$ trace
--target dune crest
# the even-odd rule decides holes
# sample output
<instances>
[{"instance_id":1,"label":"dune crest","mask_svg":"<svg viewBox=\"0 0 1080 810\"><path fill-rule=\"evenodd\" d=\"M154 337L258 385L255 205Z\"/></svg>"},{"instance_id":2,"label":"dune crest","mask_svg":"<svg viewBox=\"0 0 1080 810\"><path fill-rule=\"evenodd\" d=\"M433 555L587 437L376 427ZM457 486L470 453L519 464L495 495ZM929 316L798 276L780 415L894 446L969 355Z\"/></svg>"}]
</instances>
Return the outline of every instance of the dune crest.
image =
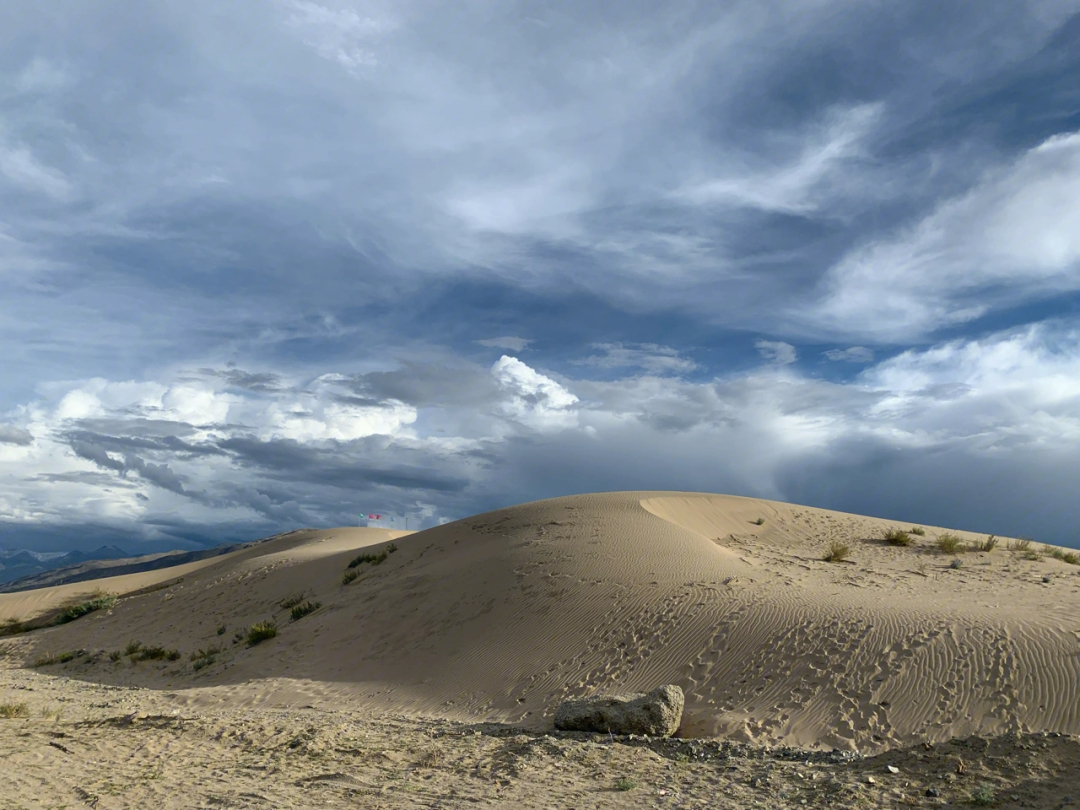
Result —
<instances>
[{"instance_id":1,"label":"dune crest","mask_svg":"<svg viewBox=\"0 0 1080 810\"><path fill-rule=\"evenodd\" d=\"M137 664L89 655L53 669L74 678L167 689L188 705L346 705L546 727L562 699L607 691L644 692L670 682L687 693L681 736L726 736L736 740L870 751L913 742L1016 731L1080 732L1079 568L1054 559L1025 560L1000 545L990 553L942 554L933 545L943 529L928 526L909 548L881 543L885 530L907 524L757 499L693 493L627 492L566 497L515 506L416 533L368 529L305 530L199 565L172 586L148 591L145 582L94 584L117 591L138 584L144 591L73 623L3 640L10 653L0 666L67 649L118 650L134 639L183 651L183 661ZM264 619L278 622L278 636L251 648L233 635ZM348 565L361 551L377 552L392 541L397 549L380 564L358 564L356 581L341 583ZM0 618L50 598L42 591L0 596ZM293 623L282 600L300 593L322 607ZM821 550L834 539L851 545L849 562L824 563ZM194 672L187 653L221 645L214 664ZM955 531L967 541L983 537ZM6 597L23 597L22 609Z\"/></svg>"}]
</instances>

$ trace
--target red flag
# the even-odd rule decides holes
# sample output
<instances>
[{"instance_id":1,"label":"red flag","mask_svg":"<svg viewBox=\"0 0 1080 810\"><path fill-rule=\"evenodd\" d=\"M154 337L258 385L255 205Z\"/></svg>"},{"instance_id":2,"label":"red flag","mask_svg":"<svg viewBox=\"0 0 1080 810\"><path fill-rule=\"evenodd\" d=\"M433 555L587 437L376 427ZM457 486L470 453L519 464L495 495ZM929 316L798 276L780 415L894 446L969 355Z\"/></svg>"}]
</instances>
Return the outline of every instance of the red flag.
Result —
<instances>
[{"instance_id":1,"label":"red flag","mask_svg":"<svg viewBox=\"0 0 1080 810\"><path fill-rule=\"evenodd\" d=\"M375 519L375 517L373 514L369 514L368 517L368 519Z\"/></svg>"},{"instance_id":2,"label":"red flag","mask_svg":"<svg viewBox=\"0 0 1080 810\"><path fill-rule=\"evenodd\" d=\"M381 519L381 514L377 515L376 514L376 519Z\"/></svg>"}]
</instances>

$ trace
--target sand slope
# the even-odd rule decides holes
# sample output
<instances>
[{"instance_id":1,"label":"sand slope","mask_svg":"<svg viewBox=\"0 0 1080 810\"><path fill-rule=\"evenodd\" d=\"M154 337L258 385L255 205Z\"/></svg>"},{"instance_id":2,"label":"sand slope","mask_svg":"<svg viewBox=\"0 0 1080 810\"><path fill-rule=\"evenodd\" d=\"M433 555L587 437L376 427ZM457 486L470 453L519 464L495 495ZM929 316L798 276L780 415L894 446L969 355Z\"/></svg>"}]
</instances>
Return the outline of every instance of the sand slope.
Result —
<instances>
[{"instance_id":1,"label":"sand slope","mask_svg":"<svg viewBox=\"0 0 1080 810\"><path fill-rule=\"evenodd\" d=\"M567 497L509 508L414 534L364 528L299 532L205 564L171 587L121 599L113 609L58 627L4 640L8 665L66 649L117 650L133 639L183 650L181 662L111 663L107 657L83 658L48 671L105 683L150 685L189 705L373 707L448 717L486 718L543 728L563 697L612 690L643 690L672 681L688 692L682 735L722 735L741 740L871 750L917 741L1028 730L1080 732L1080 568L1049 558L1027 561L1005 549L964 555L961 570L949 569L951 557L932 550L936 527L906 549L877 541L893 522L756 499L689 493L639 492ZM382 548L392 538L399 549L380 566L359 566L360 579L342 586L340 576L358 548ZM232 643L233 631L271 617L280 625L278 637L253 648ZM294 624L278 604L299 590L324 606ZM214 665L194 673L185 653L215 644L225 647ZM851 562L827 563L820 559L823 545L834 538L852 544ZM14 608L0 596L0 620Z\"/></svg>"}]
</instances>

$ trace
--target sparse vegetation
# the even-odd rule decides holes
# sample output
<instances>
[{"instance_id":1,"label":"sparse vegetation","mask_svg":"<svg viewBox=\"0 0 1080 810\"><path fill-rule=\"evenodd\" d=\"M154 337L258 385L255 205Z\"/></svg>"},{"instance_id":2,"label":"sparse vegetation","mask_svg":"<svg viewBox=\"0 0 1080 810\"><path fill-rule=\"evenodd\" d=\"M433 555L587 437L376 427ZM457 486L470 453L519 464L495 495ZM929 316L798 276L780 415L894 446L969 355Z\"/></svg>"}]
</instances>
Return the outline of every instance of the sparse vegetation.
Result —
<instances>
[{"instance_id":1,"label":"sparse vegetation","mask_svg":"<svg viewBox=\"0 0 1080 810\"><path fill-rule=\"evenodd\" d=\"M995 802L996 797L994 789L992 785L988 783L982 783L973 790L971 796L972 803L978 806L992 806Z\"/></svg>"},{"instance_id":2,"label":"sparse vegetation","mask_svg":"<svg viewBox=\"0 0 1080 810\"><path fill-rule=\"evenodd\" d=\"M1032 542L1031 538L1017 538L1009 541L1007 547L1010 552L1026 552L1030 550Z\"/></svg>"},{"instance_id":3,"label":"sparse vegetation","mask_svg":"<svg viewBox=\"0 0 1080 810\"><path fill-rule=\"evenodd\" d=\"M1031 561L1038 561L1042 559L1038 552L1033 549L1029 549L1023 553L1022 558L1023 559Z\"/></svg>"},{"instance_id":4,"label":"sparse vegetation","mask_svg":"<svg viewBox=\"0 0 1080 810\"><path fill-rule=\"evenodd\" d=\"M38 667L67 663L79 657L85 656L88 653L84 650L76 650L55 654L48 652L36 659L31 666Z\"/></svg>"},{"instance_id":5,"label":"sparse vegetation","mask_svg":"<svg viewBox=\"0 0 1080 810\"><path fill-rule=\"evenodd\" d=\"M911 527L908 531L909 534L919 536L925 536L925 530L921 527Z\"/></svg>"},{"instance_id":6,"label":"sparse vegetation","mask_svg":"<svg viewBox=\"0 0 1080 810\"><path fill-rule=\"evenodd\" d=\"M169 649L159 646L153 646L149 647L143 647L131 656L133 661L162 660L174 661L179 659L181 655L179 651L175 649Z\"/></svg>"},{"instance_id":7,"label":"sparse vegetation","mask_svg":"<svg viewBox=\"0 0 1080 810\"><path fill-rule=\"evenodd\" d=\"M281 601L279 604L282 609L290 609L304 601L305 597L303 592L299 592Z\"/></svg>"},{"instance_id":8,"label":"sparse vegetation","mask_svg":"<svg viewBox=\"0 0 1080 810\"><path fill-rule=\"evenodd\" d=\"M109 594L101 594L88 601L70 606L57 615L54 621L57 625L66 623L98 610L111 608L115 605L117 600L116 596Z\"/></svg>"},{"instance_id":9,"label":"sparse vegetation","mask_svg":"<svg viewBox=\"0 0 1080 810\"><path fill-rule=\"evenodd\" d=\"M249 646L255 646L263 641L276 637L278 630L275 622L270 621L266 621L252 624L247 633L246 637Z\"/></svg>"},{"instance_id":10,"label":"sparse vegetation","mask_svg":"<svg viewBox=\"0 0 1080 810\"><path fill-rule=\"evenodd\" d=\"M366 553L359 555L349 562L348 568L353 569L364 563L369 563L372 565L378 565L385 561L391 553L397 552L397 545L391 542L381 551L375 554L370 553Z\"/></svg>"},{"instance_id":11,"label":"sparse vegetation","mask_svg":"<svg viewBox=\"0 0 1080 810\"><path fill-rule=\"evenodd\" d=\"M7 635L14 635L22 633L29 629L17 618L9 618L0 623L0 636Z\"/></svg>"},{"instance_id":12,"label":"sparse vegetation","mask_svg":"<svg viewBox=\"0 0 1080 810\"><path fill-rule=\"evenodd\" d=\"M142 643L139 641L131 641L126 646L124 652L125 655L132 656L138 653L142 648Z\"/></svg>"},{"instance_id":13,"label":"sparse vegetation","mask_svg":"<svg viewBox=\"0 0 1080 810\"><path fill-rule=\"evenodd\" d=\"M961 569L963 566L963 562L958 558L951 560L949 567L951 569Z\"/></svg>"},{"instance_id":14,"label":"sparse vegetation","mask_svg":"<svg viewBox=\"0 0 1080 810\"><path fill-rule=\"evenodd\" d=\"M1080 557L1074 552L1068 552L1063 549L1043 545L1043 553L1057 560L1073 565L1080 565Z\"/></svg>"},{"instance_id":15,"label":"sparse vegetation","mask_svg":"<svg viewBox=\"0 0 1080 810\"><path fill-rule=\"evenodd\" d=\"M122 657L122 652L116 650L109 653L109 657L110 661L115 662L113 663L120 661Z\"/></svg>"},{"instance_id":16,"label":"sparse vegetation","mask_svg":"<svg viewBox=\"0 0 1080 810\"><path fill-rule=\"evenodd\" d=\"M884 536L884 541L890 545L906 547L911 545L913 541L909 533L898 529L889 529Z\"/></svg>"},{"instance_id":17,"label":"sparse vegetation","mask_svg":"<svg viewBox=\"0 0 1080 810\"><path fill-rule=\"evenodd\" d=\"M850 546L840 541L833 540L829 543L822 558L826 562L837 562L845 560L850 553Z\"/></svg>"},{"instance_id":18,"label":"sparse vegetation","mask_svg":"<svg viewBox=\"0 0 1080 810\"><path fill-rule=\"evenodd\" d=\"M347 585L357 579L359 575L357 571L349 569L345 571L342 576L342 585Z\"/></svg>"},{"instance_id":19,"label":"sparse vegetation","mask_svg":"<svg viewBox=\"0 0 1080 810\"><path fill-rule=\"evenodd\" d=\"M219 636L223 635L227 631L227 627L224 623L217 628L216 633Z\"/></svg>"},{"instance_id":20,"label":"sparse vegetation","mask_svg":"<svg viewBox=\"0 0 1080 810\"><path fill-rule=\"evenodd\" d=\"M636 780L626 777L621 777L616 779L614 785L616 790L623 792L630 791L637 787L638 784Z\"/></svg>"},{"instance_id":21,"label":"sparse vegetation","mask_svg":"<svg viewBox=\"0 0 1080 810\"><path fill-rule=\"evenodd\" d=\"M998 544L998 538L994 535L988 535L988 537L977 546L978 550L984 552L992 552Z\"/></svg>"},{"instance_id":22,"label":"sparse vegetation","mask_svg":"<svg viewBox=\"0 0 1080 810\"><path fill-rule=\"evenodd\" d=\"M198 651L191 653L190 658L194 671L198 671L215 663L217 654L221 653L222 649L215 644L205 649L199 649Z\"/></svg>"},{"instance_id":23,"label":"sparse vegetation","mask_svg":"<svg viewBox=\"0 0 1080 810\"><path fill-rule=\"evenodd\" d=\"M756 525L760 526L764 524L765 520L763 517L759 517L759 518L752 522Z\"/></svg>"},{"instance_id":24,"label":"sparse vegetation","mask_svg":"<svg viewBox=\"0 0 1080 810\"><path fill-rule=\"evenodd\" d=\"M320 602L305 601L304 603L293 605L291 612L291 621L296 621L313 612L322 606Z\"/></svg>"},{"instance_id":25,"label":"sparse vegetation","mask_svg":"<svg viewBox=\"0 0 1080 810\"><path fill-rule=\"evenodd\" d=\"M4 703L0 705L0 718L5 719L13 719L27 717L29 716L29 711L26 703Z\"/></svg>"},{"instance_id":26,"label":"sparse vegetation","mask_svg":"<svg viewBox=\"0 0 1080 810\"><path fill-rule=\"evenodd\" d=\"M936 543L937 547L941 552L949 554L956 554L965 550L963 542L957 535L950 533L943 533L936 538Z\"/></svg>"}]
</instances>

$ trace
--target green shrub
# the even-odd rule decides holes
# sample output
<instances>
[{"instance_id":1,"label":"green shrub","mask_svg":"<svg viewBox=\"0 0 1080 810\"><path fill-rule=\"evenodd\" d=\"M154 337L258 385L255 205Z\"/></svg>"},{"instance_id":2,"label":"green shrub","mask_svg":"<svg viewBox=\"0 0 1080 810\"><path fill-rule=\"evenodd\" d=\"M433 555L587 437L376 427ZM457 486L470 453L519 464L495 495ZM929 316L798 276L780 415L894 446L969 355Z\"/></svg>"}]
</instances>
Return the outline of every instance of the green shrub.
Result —
<instances>
[{"instance_id":1,"label":"green shrub","mask_svg":"<svg viewBox=\"0 0 1080 810\"><path fill-rule=\"evenodd\" d=\"M911 527L908 531L909 534L920 536L925 536L925 530L921 527Z\"/></svg>"},{"instance_id":2,"label":"green shrub","mask_svg":"<svg viewBox=\"0 0 1080 810\"><path fill-rule=\"evenodd\" d=\"M283 600L279 603L282 609L290 609L304 601L304 593L300 592Z\"/></svg>"},{"instance_id":3,"label":"green shrub","mask_svg":"<svg viewBox=\"0 0 1080 810\"><path fill-rule=\"evenodd\" d=\"M126 646L124 652L125 655L132 656L139 652L142 648L142 643L139 641L131 641Z\"/></svg>"},{"instance_id":4,"label":"green shrub","mask_svg":"<svg viewBox=\"0 0 1080 810\"><path fill-rule=\"evenodd\" d=\"M275 623L271 621L266 621L257 623L251 625L246 636L249 646L253 646L258 644L265 640L271 639L277 635L277 627Z\"/></svg>"},{"instance_id":5,"label":"green shrub","mask_svg":"<svg viewBox=\"0 0 1080 810\"><path fill-rule=\"evenodd\" d=\"M898 529L889 529L884 536L885 542L894 546L910 546L913 542L909 533Z\"/></svg>"},{"instance_id":6,"label":"green shrub","mask_svg":"<svg viewBox=\"0 0 1080 810\"><path fill-rule=\"evenodd\" d=\"M15 618L8 618L0 626L0 636L7 635L14 635L22 633L29 629L19 620Z\"/></svg>"},{"instance_id":7,"label":"green shrub","mask_svg":"<svg viewBox=\"0 0 1080 810\"><path fill-rule=\"evenodd\" d=\"M216 662L216 656L211 655L195 660L193 663L193 670L197 672L204 668L213 664Z\"/></svg>"},{"instance_id":8,"label":"green shrub","mask_svg":"<svg viewBox=\"0 0 1080 810\"><path fill-rule=\"evenodd\" d=\"M216 633L219 636L223 635L227 631L227 627L224 623L217 628Z\"/></svg>"},{"instance_id":9,"label":"green shrub","mask_svg":"<svg viewBox=\"0 0 1080 810\"><path fill-rule=\"evenodd\" d=\"M759 517L759 518L752 522L756 525L760 526L764 524L765 520L763 517Z\"/></svg>"},{"instance_id":10,"label":"green shrub","mask_svg":"<svg viewBox=\"0 0 1080 810\"><path fill-rule=\"evenodd\" d=\"M955 554L962 552L964 549L964 545L961 539L957 535L949 533L943 533L936 538L936 544L939 550L944 553Z\"/></svg>"},{"instance_id":11,"label":"green shrub","mask_svg":"<svg viewBox=\"0 0 1080 810\"><path fill-rule=\"evenodd\" d=\"M29 716L29 711L26 703L5 703L0 705L0 718L7 719L23 718Z\"/></svg>"},{"instance_id":12,"label":"green shrub","mask_svg":"<svg viewBox=\"0 0 1080 810\"><path fill-rule=\"evenodd\" d=\"M291 621L296 621L313 612L321 607L321 603L317 602L306 601L292 607L291 614Z\"/></svg>"},{"instance_id":13,"label":"green shrub","mask_svg":"<svg viewBox=\"0 0 1080 810\"><path fill-rule=\"evenodd\" d=\"M366 553L359 555L349 562L348 568L355 568L364 563L369 563L372 565L378 565L385 561L389 555L397 551L397 546L392 542L381 551L376 554Z\"/></svg>"},{"instance_id":14,"label":"green shrub","mask_svg":"<svg viewBox=\"0 0 1080 810\"><path fill-rule=\"evenodd\" d=\"M837 562L845 560L850 553L850 546L839 541L831 541L822 557L823 560L829 562Z\"/></svg>"},{"instance_id":15,"label":"green shrub","mask_svg":"<svg viewBox=\"0 0 1080 810\"><path fill-rule=\"evenodd\" d=\"M116 596L110 595L102 595L88 601L68 607L55 617L54 623L58 625L72 621L92 612L113 607L117 600Z\"/></svg>"},{"instance_id":16,"label":"green shrub","mask_svg":"<svg viewBox=\"0 0 1080 810\"><path fill-rule=\"evenodd\" d=\"M1031 561L1038 561L1042 559L1038 552L1033 549L1029 549L1023 553L1022 558L1023 559Z\"/></svg>"},{"instance_id":17,"label":"green shrub","mask_svg":"<svg viewBox=\"0 0 1080 810\"><path fill-rule=\"evenodd\" d=\"M359 577L358 572L350 569L345 571L342 576L342 585L348 585Z\"/></svg>"},{"instance_id":18,"label":"green shrub","mask_svg":"<svg viewBox=\"0 0 1080 810\"><path fill-rule=\"evenodd\" d=\"M117 662L121 659L122 655L121 651L116 650L109 653L109 657L111 662Z\"/></svg>"},{"instance_id":19,"label":"green shrub","mask_svg":"<svg viewBox=\"0 0 1080 810\"><path fill-rule=\"evenodd\" d=\"M614 784L617 791L625 792L632 790L637 787L638 784L636 780L626 777L621 777L616 779Z\"/></svg>"},{"instance_id":20,"label":"green shrub","mask_svg":"<svg viewBox=\"0 0 1080 810\"><path fill-rule=\"evenodd\" d=\"M987 783L983 783L976 787L971 794L971 799L972 803L978 806L992 806L995 802L995 792L993 786Z\"/></svg>"},{"instance_id":21,"label":"green shrub","mask_svg":"<svg viewBox=\"0 0 1080 810\"><path fill-rule=\"evenodd\" d=\"M169 649L159 646L154 646L150 647L144 647L132 656L132 660L138 661L153 660L166 660L173 661L178 660L181 656L180 652L175 649Z\"/></svg>"},{"instance_id":22,"label":"green shrub","mask_svg":"<svg viewBox=\"0 0 1080 810\"><path fill-rule=\"evenodd\" d=\"M958 557L950 562L949 568L954 569L960 569L963 565L962 561Z\"/></svg>"},{"instance_id":23,"label":"green shrub","mask_svg":"<svg viewBox=\"0 0 1080 810\"><path fill-rule=\"evenodd\" d=\"M216 660L216 655L222 652L221 648L215 645L213 645L205 649L199 649L198 651L191 653L190 658L193 664L193 668L196 672L207 666L212 665Z\"/></svg>"},{"instance_id":24,"label":"green shrub","mask_svg":"<svg viewBox=\"0 0 1080 810\"><path fill-rule=\"evenodd\" d=\"M1029 552L1032 542L1031 538L1017 538L1009 541L1007 547L1010 552Z\"/></svg>"}]
</instances>

